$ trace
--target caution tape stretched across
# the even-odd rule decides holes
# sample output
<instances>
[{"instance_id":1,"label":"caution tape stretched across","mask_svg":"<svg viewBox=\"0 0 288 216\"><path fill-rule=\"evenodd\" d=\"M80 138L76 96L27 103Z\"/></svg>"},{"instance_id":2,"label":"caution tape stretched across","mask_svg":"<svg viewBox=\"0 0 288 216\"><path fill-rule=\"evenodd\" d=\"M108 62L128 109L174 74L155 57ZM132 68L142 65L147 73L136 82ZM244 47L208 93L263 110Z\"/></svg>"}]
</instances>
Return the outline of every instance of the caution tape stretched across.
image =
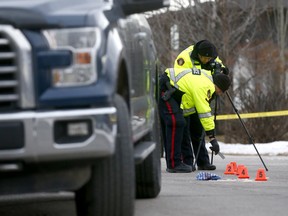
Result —
<instances>
[{"instance_id":1,"label":"caution tape stretched across","mask_svg":"<svg viewBox=\"0 0 288 216\"><path fill-rule=\"evenodd\" d=\"M279 116L283 116L288 115L288 110L283 110L281 111L276 111L264 112L250 113L246 113L240 114L239 112L240 117L244 119L253 118L273 117ZM237 114L229 114L225 115L218 115L216 116L216 120L227 120L238 119L238 118Z\"/></svg>"}]
</instances>

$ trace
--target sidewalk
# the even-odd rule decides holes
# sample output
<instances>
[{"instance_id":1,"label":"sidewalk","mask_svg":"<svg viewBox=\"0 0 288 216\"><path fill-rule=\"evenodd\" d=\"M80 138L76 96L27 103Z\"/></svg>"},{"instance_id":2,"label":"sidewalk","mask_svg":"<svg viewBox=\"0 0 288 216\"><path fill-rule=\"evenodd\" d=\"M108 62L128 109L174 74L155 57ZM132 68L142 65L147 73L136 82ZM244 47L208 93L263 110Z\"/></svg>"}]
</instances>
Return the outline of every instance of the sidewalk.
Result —
<instances>
[{"instance_id":1,"label":"sidewalk","mask_svg":"<svg viewBox=\"0 0 288 216\"><path fill-rule=\"evenodd\" d=\"M261 156L264 155L271 155L269 156L278 155L288 155L288 141L275 141L277 142L267 143L255 143L255 146ZM223 154L242 155L257 155L257 153L253 145L254 144L229 144L221 142L219 142L220 147L221 151ZM208 142L206 145L207 149L209 149L208 147L212 145Z\"/></svg>"}]
</instances>

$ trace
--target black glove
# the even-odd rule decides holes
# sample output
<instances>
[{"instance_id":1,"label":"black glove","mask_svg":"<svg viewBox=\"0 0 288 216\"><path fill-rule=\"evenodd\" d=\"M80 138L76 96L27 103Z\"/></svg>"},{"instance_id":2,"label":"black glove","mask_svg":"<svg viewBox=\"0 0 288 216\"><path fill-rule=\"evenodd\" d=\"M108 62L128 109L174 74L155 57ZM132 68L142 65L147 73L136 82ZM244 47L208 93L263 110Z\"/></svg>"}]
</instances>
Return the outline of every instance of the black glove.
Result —
<instances>
[{"instance_id":1,"label":"black glove","mask_svg":"<svg viewBox=\"0 0 288 216\"><path fill-rule=\"evenodd\" d=\"M222 67L221 69L223 74L224 73L225 75L229 75L229 69L227 67Z\"/></svg>"},{"instance_id":2,"label":"black glove","mask_svg":"<svg viewBox=\"0 0 288 216\"><path fill-rule=\"evenodd\" d=\"M166 83L169 82L170 82L170 80L166 73L162 73L159 77L159 85L162 90L163 88L166 89Z\"/></svg>"},{"instance_id":3,"label":"black glove","mask_svg":"<svg viewBox=\"0 0 288 216\"><path fill-rule=\"evenodd\" d=\"M220 149L218 142L215 138L214 139L210 141L210 142L212 146L208 148L210 148L213 152L214 151L216 155L219 153Z\"/></svg>"},{"instance_id":4,"label":"black glove","mask_svg":"<svg viewBox=\"0 0 288 216\"><path fill-rule=\"evenodd\" d=\"M174 92L176 91L176 89L171 87L171 85L169 90L168 88L167 92L166 90L162 96L162 99L165 101L169 100Z\"/></svg>"}]
</instances>

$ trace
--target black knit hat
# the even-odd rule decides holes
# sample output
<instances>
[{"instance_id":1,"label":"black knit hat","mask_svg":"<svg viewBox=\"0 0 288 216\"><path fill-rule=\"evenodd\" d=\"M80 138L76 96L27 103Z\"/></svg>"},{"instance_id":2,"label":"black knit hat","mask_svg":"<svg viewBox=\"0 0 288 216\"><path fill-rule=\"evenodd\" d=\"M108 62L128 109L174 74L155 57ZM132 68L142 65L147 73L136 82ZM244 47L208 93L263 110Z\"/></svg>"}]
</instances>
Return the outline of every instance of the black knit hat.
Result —
<instances>
[{"instance_id":1,"label":"black knit hat","mask_svg":"<svg viewBox=\"0 0 288 216\"><path fill-rule=\"evenodd\" d=\"M214 76L213 74L213 79L214 83L217 87L221 89L222 93L223 92L227 91L231 84L231 80L230 79L227 75L223 74L215 74Z\"/></svg>"},{"instance_id":2,"label":"black knit hat","mask_svg":"<svg viewBox=\"0 0 288 216\"><path fill-rule=\"evenodd\" d=\"M200 54L202 56L209 57L213 57L217 56L216 48L212 43L207 40L203 40L203 42L202 40L198 47L198 54Z\"/></svg>"}]
</instances>

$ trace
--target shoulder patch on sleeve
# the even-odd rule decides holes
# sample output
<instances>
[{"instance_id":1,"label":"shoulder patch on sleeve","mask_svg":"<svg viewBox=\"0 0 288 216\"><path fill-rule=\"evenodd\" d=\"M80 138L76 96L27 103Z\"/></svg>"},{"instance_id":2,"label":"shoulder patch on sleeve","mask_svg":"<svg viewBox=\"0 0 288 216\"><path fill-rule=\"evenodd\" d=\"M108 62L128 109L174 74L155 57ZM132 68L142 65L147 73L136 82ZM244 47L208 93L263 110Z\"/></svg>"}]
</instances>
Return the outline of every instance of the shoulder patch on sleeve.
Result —
<instances>
[{"instance_id":1,"label":"shoulder patch on sleeve","mask_svg":"<svg viewBox=\"0 0 288 216\"><path fill-rule=\"evenodd\" d=\"M206 100L209 104L211 99L212 99L212 95L210 89L207 91L207 96Z\"/></svg>"},{"instance_id":2,"label":"shoulder patch on sleeve","mask_svg":"<svg viewBox=\"0 0 288 216\"><path fill-rule=\"evenodd\" d=\"M183 58L179 58L178 60L177 58L177 64L180 66L184 65L185 62Z\"/></svg>"},{"instance_id":3,"label":"shoulder patch on sleeve","mask_svg":"<svg viewBox=\"0 0 288 216\"><path fill-rule=\"evenodd\" d=\"M210 89L207 91L207 95L208 99L211 99L212 97Z\"/></svg>"}]
</instances>

